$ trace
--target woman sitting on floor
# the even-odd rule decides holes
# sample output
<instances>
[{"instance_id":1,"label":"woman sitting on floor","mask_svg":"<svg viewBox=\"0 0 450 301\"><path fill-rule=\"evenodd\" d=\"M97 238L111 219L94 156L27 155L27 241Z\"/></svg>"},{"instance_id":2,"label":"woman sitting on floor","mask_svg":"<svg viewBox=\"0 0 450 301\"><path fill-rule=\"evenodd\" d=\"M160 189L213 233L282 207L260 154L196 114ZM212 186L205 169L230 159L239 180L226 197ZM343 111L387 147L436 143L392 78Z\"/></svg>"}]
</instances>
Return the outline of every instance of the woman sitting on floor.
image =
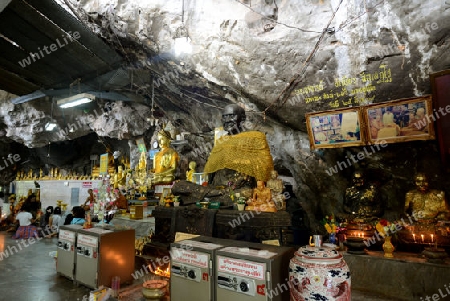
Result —
<instances>
[{"instance_id":1,"label":"woman sitting on floor","mask_svg":"<svg viewBox=\"0 0 450 301\"><path fill-rule=\"evenodd\" d=\"M73 218L71 222L71 224L75 224L82 225L86 222L85 217L85 211L82 207L78 206L74 206L72 210L73 214Z\"/></svg>"},{"instance_id":2,"label":"woman sitting on floor","mask_svg":"<svg viewBox=\"0 0 450 301\"><path fill-rule=\"evenodd\" d=\"M27 239L33 237L37 238L38 236L37 227L31 224L35 221L30 211L30 210L29 206L25 205L21 207L20 211L17 215L15 220L19 222L19 226L16 232L13 236L12 238L17 239Z\"/></svg>"},{"instance_id":3,"label":"woman sitting on floor","mask_svg":"<svg viewBox=\"0 0 450 301\"><path fill-rule=\"evenodd\" d=\"M49 221L49 228L51 232L50 237L57 236L59 232L59 226L61 223L62 218L61 215L61 208L59 207L55 207L53 214L50 216Z\"/></svg>"}]
</instances>

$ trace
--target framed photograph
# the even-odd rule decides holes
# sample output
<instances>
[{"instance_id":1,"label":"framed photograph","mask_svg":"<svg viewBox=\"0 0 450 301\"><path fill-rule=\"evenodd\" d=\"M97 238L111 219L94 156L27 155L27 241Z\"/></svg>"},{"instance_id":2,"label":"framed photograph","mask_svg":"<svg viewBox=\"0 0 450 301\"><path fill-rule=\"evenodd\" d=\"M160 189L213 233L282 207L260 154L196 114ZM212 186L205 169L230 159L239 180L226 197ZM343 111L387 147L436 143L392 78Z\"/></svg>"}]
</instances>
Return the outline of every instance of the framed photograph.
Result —
<instances>
[{"instance_id":1,"label":"framed photograph","mask_svg":"<svg viewBox=\"0 0 450 301\"><path fill-rule=\"evenodd\" d=\"M137 140L136 138L136 143L138 147L140 153L141 152L145 152L147 151L145 143L143 138L138 138Z\"/></svg>"},{"instance_id":2,"label":"framed photograph","mask_svg":"<svg viewBox=\"0 0 450 301\"><path fill-rule=\"evenodd\" d=\"M435 139L433 120L432 102L431 96L427 95L422 97L403 99L382 103L375 104L364 107L364 118L368 128L367 135L368 144L384 143L393 143L417 140L428 140Z\"/></svg>"},{"instance_id":3,"label":"framed photograph","mask_svg":"<svg viewBox=\"0 0 450 301\"><path fill-rule=\"evenodd\" d=\"M439 118L436 118L436 133L439 143L441 160L446 171L450 173L450 101L450 69L431 74L430 75L430 79L432 90L432 100L435 111Z\"/></svg>"},{"instance_id":4,"label":"framed photograph","mask_svg":"<svg viewBox=\"0 0 450 301\"><path fill-rule=\"evenodd\" d=\"M162 206L165 206L165 198L171 194L171 188L163 188L163 190L160 197L160 202L158 203Z\"/></svg>"},{"instance_id":5,"label":"framed photograph","mask_svg":"<svg viewBox=\"0 0 450 301\"><path fill-rule=\"evenodd\" d=\"M306 120L308 133L310 141L311 149L324 148L332 148L352 146L359 146L365 144L365 128L360 124L363 120L360 108L356 107L329 111L310 113L306 114Z\"/></svg>"}]
</instances>

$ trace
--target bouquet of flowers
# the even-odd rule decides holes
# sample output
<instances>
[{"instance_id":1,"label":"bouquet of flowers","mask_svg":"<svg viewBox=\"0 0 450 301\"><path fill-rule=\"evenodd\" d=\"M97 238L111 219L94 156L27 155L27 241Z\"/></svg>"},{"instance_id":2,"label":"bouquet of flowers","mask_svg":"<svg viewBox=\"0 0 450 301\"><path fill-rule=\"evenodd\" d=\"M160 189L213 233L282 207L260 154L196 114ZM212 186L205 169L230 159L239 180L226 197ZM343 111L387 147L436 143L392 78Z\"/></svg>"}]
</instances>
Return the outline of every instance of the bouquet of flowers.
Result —
<instances>
[{"instance_id":1,"label":"bouquet of flowers","mask_svg":"<svg viewBox=\"0 0 450 301\"><path fill-rule=\"evenodd\" d=\"M236 203L239 204L246 204L246 198L242 196L239 196L237 199Z\"/></svg>"},{"instance_id":2,"label":"bouquet of flowers","mask_svg":"<svg viewBox=\"0 0 450 301\"><path fill-rule=\"evenodd\" d=\"M322 223L329 234L333 234L337 232L338 226L337 226L335 218L333 214L329 216L327 215L322 221Z\"/></svg>"},{"instance_id":3,"label":"bouquet of flowers","mask_svg":"<svg viewBox=\"0 0 450 301\"><path fill-rule=\"evenodd\" d=\"M396 232L397 231L396 224L394 223L392 223L384 219L381 219L375 226L377 231L383 236L390 236Z\"/></svg>"}]
</instances>

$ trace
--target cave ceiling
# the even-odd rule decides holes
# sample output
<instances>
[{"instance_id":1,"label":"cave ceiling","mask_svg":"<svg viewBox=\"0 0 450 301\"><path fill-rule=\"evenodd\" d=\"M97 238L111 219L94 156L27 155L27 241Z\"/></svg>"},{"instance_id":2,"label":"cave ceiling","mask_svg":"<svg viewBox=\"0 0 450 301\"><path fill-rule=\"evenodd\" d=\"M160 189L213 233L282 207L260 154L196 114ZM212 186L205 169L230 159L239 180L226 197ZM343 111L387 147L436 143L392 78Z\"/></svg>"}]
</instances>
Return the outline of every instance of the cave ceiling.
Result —
<instances>
[{"instance_id":1,"label":"cave ceiling","mask_svg":"<svg viewBox=\"0 0 450 301\"><path fill-rule=\"evenodd\" d=\"M269 135L284 133L284 140L295 139L301 147L308 147L305 125L305 113L367 104L430 94L429 74L450 68L449 44L450 8L447 1L303 0L187 0L117 1L97 0L11 0L0 5L0 47L2 54L0 61L1 117L1 140L22 144L29 148L40 148L52 143L76 139L94 133L101 137L121 139L135 139L154 129L149 122L153 105L156 119L175 122L181 131L200 133L218 126L219 110L229 103L240 103L247 109L250 127L264 131ZM81 92L96 93L96 102L70 109L61 109L55 103L58 98L66 97ZM192 53L174 55L174 40L182 32L187 32L192 45ZM58 38L68 39L67 44L37 59L30 56L57 42ZM46 132L43 127L52 118L59 125L53 132ZM24 67L24 59L28 58L31 63Z\"/></svg>"}]
</instances>

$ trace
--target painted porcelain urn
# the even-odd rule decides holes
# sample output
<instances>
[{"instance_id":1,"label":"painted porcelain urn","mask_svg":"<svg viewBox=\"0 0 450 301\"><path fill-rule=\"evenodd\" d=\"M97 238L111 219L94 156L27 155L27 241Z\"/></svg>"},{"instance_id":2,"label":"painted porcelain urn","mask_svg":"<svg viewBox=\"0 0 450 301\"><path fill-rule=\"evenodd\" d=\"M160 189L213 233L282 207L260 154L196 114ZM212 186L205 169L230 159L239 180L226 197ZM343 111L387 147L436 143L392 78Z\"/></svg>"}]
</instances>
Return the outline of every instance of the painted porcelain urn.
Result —
<instances>
[{"instance_id":1,"label":"painted porcelain urn","mask_svg":"<svg viewBox=\"0 0 450 301\"><path fill-rule=\"evenodd\" d=\"M300 248L295 252L295 256L291 259L289 267L290 291L290 301L307 300L322 300L351 301L351 279L349 269L341 254L333 248L327 247L317 247L305 246Z\"/></svg>"}]
</instances>

